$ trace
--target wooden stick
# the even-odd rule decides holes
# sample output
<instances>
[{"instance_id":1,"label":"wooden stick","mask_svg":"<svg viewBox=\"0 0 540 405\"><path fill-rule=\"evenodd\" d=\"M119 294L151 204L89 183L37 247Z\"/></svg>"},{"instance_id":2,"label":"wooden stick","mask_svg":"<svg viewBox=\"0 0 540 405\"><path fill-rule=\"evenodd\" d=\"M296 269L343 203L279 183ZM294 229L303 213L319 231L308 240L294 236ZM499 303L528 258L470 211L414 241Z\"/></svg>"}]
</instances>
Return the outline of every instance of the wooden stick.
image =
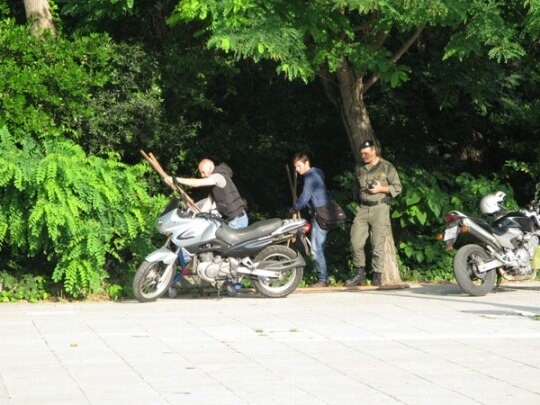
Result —
<instances>
[{"instance_id":1,"label":"wooden stick","mask_svg":"<svg viewBox=\"0 0 540 405\"><path fill-rule=\"evenodd\" d=\"M161 167L153 155L151 157L148 155L142 150L140 151L143 156L151 165L158 173L161 177L165 180L168 176ZM171 186L170 183L169 186Z\"/></svg>"},{"instance_id":2,"label":"wooden stick","mask_svg":"<svg viewBox=\"0 0 540 405\"><path fill-rule=\"evenodd\" d=\"M296 170L295 169L294 176L294 183L293 187L294 189L294 195L295 201L296 203L297 195L297 190L298 174Z\"/></svg>"},{"instance_id":3,"label":"wooden stick","mask_svg":"<svg viewBox=\"0 0 540 405\"><path fill-rule=\"evenodd\" d=\"M293 205L296 204L297 199L296 188L296 180L297 182L296 170L295 172L294 185L292 180L289 166L287 163L286 168L289 184L292 196ZM296 211L296 212L292 214L292 218L295 219L300 219L301 217L300 211Z\"/></svg>"},{"instance_id":4,"label":"wooden stick","mask_svg":"<svg viewBox=\"0 0 540 405\"><path fill-rule=\"evenodd\" d=\"M140 152L144 158L145 158L161 177L165 180L166 184L174 190L180 192L182 196L186 199L189 207L196 212L201 212L201 210L186 192L174 182L174 179L171 184L166 181L170 176L165 172L155 157L152 153L146 154L142 149Z\"/></svg>"},{"instance_id":5,"label":"wooden stick","mask_svg":"<svg viewBox=\"0 0 540 405\"><path fill-rule=\"evenodd\" d=\"M288 178L288 180L292 196L293 206L296 202L296 198L297 199L295 187L294 187L292 179L290 170L288 164L285 167L287 172Z\"/></svg>"},{"instance_id":6,"label":"wooden stick","mask_svg":"<svg viewBox=\"0 0 540 405\"><path fill-rule=\"evenodd\" d=\"M179 186L173 181L172 184L167 183L174 190L178 191L185 197L187 202L191 209L195 210L197 212L201 212L200 208L196 204L186 192ZM149 153L148 157L151 164L156 170L165 181L169 177L167 173L163 170L161 166L153 154Z\"/></svg>"},{"instance_id":7,"label":"wooden stick","mask_svg":"<svg viewBox=\"0 0 540 405\"><path fill-rule=\"evenodd\" d=\"M153 154L150 151L149 155L151 159L152 159L159 171L160 172L166 175L166 172L164 171L159 163Z\"/></svg>"}]
</instances>

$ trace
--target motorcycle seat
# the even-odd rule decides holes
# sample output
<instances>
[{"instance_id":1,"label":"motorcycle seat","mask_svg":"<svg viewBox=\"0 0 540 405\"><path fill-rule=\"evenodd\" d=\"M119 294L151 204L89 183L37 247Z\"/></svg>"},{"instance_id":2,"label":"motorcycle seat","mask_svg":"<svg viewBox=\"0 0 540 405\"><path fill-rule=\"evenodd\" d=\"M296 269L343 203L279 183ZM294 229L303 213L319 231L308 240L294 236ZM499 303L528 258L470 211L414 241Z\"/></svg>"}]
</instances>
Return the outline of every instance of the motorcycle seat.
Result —
<instances>
[{"instance_id":1,"label":"motorcycle seat","mask_svg":"<svg viewBox=\"0 0 540 405\"><path fill-rule=\"evenodd\" d=\"M269 220L260 221L241 229L232 229L227 224L223 224L216 232L216 237L230 245L236 245L245 241L265 236L268 236L282 225L282 220L278 218L268 219Z\"/></svg>"}]
</instances>

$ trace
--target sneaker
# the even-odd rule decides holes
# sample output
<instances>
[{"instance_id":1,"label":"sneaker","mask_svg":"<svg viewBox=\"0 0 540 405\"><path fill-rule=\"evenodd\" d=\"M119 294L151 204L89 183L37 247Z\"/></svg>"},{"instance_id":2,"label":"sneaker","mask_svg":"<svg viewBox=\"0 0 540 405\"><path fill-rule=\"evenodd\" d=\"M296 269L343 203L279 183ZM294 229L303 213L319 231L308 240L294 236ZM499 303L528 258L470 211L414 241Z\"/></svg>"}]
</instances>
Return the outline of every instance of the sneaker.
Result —
<instances>
[{"instance_id":1,"label":"sneaker","mask_svg":"<svg viewBox=\"0 0 540 405\"><path fill-rule=\"evenodd\" d=\"M328 282L324 280L319 280L319 281L309 286L312 288L328 287Z\"/></svg>"}]
</instances>

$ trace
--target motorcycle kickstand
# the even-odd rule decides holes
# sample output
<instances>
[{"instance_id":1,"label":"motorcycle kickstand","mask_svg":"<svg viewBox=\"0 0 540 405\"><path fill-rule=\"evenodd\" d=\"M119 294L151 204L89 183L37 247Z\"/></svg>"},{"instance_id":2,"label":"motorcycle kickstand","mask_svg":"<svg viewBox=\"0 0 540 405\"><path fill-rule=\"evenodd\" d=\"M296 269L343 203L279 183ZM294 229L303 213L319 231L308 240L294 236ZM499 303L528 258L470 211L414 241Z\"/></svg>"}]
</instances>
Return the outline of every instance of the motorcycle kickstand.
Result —
<instances>
[{"instance_id":1,"label":"motorcycle kickstand","mask_svg":"<svg viewBox=\"0 0 540 405\"><path fill-rule=\"evenodd\" d=\"M502 277L501 274L498 273L497 276L497 280L495 288L494 293L497 293L499 289L500 285L502 281Z\"/></svg>"},{"instance_id":2,"label":"motorcycle kickstand","mask_svg":"<svg viewBox=\"0 0 540 405\"><path fill-rule=\"evenodd\" d=\"M226 284L219 284L219 282L216 282L215 287L217 290L217 298L215 299L220 300L221 298L221 291L223 287Z\"/></svg>"}]
</instances>

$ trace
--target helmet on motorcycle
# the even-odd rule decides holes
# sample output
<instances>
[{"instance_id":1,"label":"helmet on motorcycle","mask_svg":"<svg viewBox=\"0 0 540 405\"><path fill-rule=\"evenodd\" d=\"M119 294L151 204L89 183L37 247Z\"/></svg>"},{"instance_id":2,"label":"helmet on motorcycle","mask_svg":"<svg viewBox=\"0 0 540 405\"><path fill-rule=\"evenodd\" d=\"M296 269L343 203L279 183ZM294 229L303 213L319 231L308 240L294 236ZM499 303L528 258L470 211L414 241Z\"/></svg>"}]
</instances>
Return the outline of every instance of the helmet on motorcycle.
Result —
<instances>
[{"instance_id":1,"label":"helmet on motorcycle","mask_svg":"<svg viewBox=\"0 0 540 405\"><path fill-rule=\"evenodd\" d=\"M501 205L506 195L503 191L497 191L497 192L489 194L482 198L480 202L480 210L482 214L487 215L495 214L501 210Z\"/></svg>"}]
</instances>

